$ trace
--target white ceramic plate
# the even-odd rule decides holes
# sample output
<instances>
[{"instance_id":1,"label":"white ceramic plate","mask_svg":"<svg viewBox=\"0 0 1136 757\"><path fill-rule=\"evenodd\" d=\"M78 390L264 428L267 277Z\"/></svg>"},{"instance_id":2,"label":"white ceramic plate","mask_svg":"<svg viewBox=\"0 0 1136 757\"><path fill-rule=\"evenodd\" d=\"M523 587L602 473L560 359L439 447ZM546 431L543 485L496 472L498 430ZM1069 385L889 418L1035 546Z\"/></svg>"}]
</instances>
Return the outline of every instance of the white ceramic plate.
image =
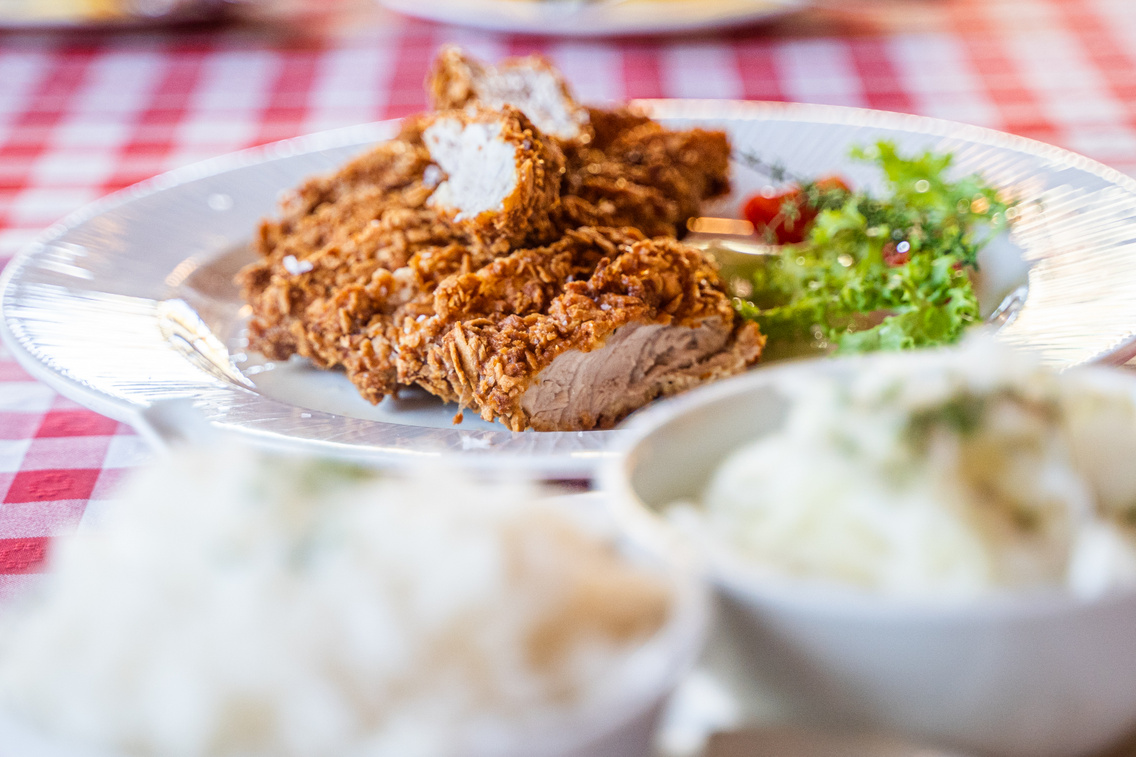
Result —
<instances>
[{"instance_id":1,"label":"white ceramic plate","mask_svg":"<svg viewBox=\"0 0 1136 757\"><path fill-rule=\"evenodd\" d=\"M407 15L450 24L502 31L558 36L604 36L670 33L718 29L767 21L804 7L808 0L379 0L388 8Z\"/></svg>"},{"instance_id":2,"label":"white ceramic plate","mask_svg":"<svg viewBox=\"0 0 1136 757\"><path fill-rule=\"evenodd\" d=\"M360 398L342 373L317 371L300 361L268 366L243 351L244 318L231 275L252 257L246 246L260 218L273 212L278 193L314 173L330 171L374 141L392 136L398 125L390 121L319 134L227 156L166 174L86 207L49 229L9 264L0 283L3 336L16 358L31 372L67 396L111 417L135 423L140 410L159 400L189 398L209 422L269 445L388 464L441 456L479 467L503 467L545 476L583 477L608 455L615 432L515 433L467 414L461 426L451 425L455 410L425 395L411 395L372 406ZM1028 279L1028 298L999 333L1007 341L1036 348L1051 365L1064 366L1093 361L1124 362L1136 351L1136 181L1092 161L1056 148L984 129L911 116L838 107L704 101L656 101L644 103L658 118L676 127L704 124L727 129L737 150L755 152L803 176L839 172L861 185L876 181L874 170L847 160L848 147L887 137L907 151L924 148L954 151L960 172L980 171L994 184L1014 187L1029 199L1010 239L991 246L984 258L988 304ZM738 166L733 195L708 212L736 215L740 198L767 184L763 176Z\"/></svg>"},{"instance_id":3,"label":"white ceramic plate","mask_svg":"<svg viewBox=\"0 0 1136 757\"><path fill-rule=\"evenodd\" d=\"M163 2L119 3L116 10L99 10L81 3L65 0L10 0L5 3L0 0L0 30L22 31L79 30L100 30L148 27L208 21L220 18L234 0L167 0Z\"/></svg>"}]
</instances>

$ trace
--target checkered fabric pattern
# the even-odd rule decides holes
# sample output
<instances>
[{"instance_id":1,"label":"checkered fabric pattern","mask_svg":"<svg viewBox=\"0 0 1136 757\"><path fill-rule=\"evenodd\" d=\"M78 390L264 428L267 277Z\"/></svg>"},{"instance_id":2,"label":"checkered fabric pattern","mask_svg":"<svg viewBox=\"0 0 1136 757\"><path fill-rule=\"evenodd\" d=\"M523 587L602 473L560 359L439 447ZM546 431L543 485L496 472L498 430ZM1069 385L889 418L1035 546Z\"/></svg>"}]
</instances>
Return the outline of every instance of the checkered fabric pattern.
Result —
<instances>
[{"instance_id":1,"label":"checkered fabric pattern","mask_svg":"<svg viewBox=\"0 0 1136 757\"><path fill-rule=\"evenodd\" d=\"M31 378L13 361L7 351L0 348L0 598L25 582L24 577L41 569L51 535L74 529L93 504L110 496L124 472L144 461L149 453L144 443L129 427L88 410L57 394L45 385Z\"/></svg>"},{"instance_id":2,"label":"checkered fabric pattern","mask_svg":"<svg viewBox=\"0 0 1136 757\"><path fill-rule=\"evenodd\" d=\"M163 171L244 147L319 130L413 113L425 106L421 83L439 44L457 42L484 59L540 51L563 68L585 101L610 101L633 97L726 98L803 101L871 107L930 115L989 126L1069 147L1127 172L1136 173L1136 1L1122 0L906 0L926 11L931 20L912 31L864 21L851 12L777 23L769 27L694 38L565 41L496 35L396 18L373 7L366 23L312 23L284 34L253 26L175 32L165 29L104 36L0 34L0 262L5 262L50 223L91 200ZM77 406L26 375L6 353L0 353L0 593L39 569L51 536L73 529L109 495L124 472L144 459L147 451L130 429ZM824 0L830 10L842 0Z\"/></svg>"}]
</instances>

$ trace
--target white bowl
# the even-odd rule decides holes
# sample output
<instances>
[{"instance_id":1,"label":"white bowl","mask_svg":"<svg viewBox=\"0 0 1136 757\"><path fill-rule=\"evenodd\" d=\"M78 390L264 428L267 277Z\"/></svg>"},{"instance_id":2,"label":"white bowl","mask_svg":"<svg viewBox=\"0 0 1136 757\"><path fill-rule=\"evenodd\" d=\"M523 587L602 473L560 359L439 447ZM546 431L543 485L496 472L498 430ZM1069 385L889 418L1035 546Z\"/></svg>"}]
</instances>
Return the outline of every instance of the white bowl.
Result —
<instances>
[{"instance_id":1,"label":"white bowl","mask_svg":"<svg viewBox=\"0 0 1136 757\"><path fill-rule=\"evenodd\" d=\"M652 637L619 661L619 671L597 697L565 712L535 720L507 733L495 731L453 757L653 757L659 721L670 697L694 665L703 647L710 624L711 600L709 589L693 566L688 552L677 546L653 524L633 517L627 524L613 521L613 511L602 496L591 493L557 497L555 501L586 527L602 534L615 534L616 548L631 561L656 572L673 587L674 604L668 622ZM46 733L0 709L0 741L5 753L25 757L125 757L121 753L69 742Z\"/></svg>"},{"instance_id":2,"label":"white bowl","mask_svg":"<svg viewBox=\"0 0 1136 757\"><path fill-rule=\"evenodd\" d=\"M702 544L701 549L722 602L721 628L726 644L740 654L734 673L776 693L792 719L808 724L888 730L944 745L999 757L1076 757L1106 747L1136 727L1136 592L1118 592L1097 600L1080 599L1060 589L1027 595L1008 593L955 604L887 598L833 585L822 585L762 574L723 547ZM621 456L601 470L601 486L618 507L657 510L678 499L697 499L716 466L735 448L780 426L790 401L777 389L814 371L846 371L852 360L823 360L767 368L651 406L631 419Z\"/></svg>"}]
</instances>

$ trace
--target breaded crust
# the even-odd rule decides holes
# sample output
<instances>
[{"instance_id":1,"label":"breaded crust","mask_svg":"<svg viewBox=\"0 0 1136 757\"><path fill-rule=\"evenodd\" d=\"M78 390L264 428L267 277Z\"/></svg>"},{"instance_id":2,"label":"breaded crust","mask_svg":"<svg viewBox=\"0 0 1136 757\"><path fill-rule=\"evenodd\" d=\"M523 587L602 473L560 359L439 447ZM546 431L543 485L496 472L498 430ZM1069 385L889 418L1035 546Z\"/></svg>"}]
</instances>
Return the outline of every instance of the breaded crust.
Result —
<instances>
[{"instance_id":1,"label":"breaded crust","mask_svg":"<svg viewBox=\"0 0 1136 757\"><path fill-rule=\"evenodd\" d=\"M597 226L634 226L649 236L684 236L688 219L698 215L702 203L729 192L729 142L724 132L699 129L672 131L650 120L642 121L633 111L612 115L604 124L603 141L594 146L566 146L568 165L562 192L562 227Z\"/></svg>"},{"instance_id":2,"label":"breaded crust","mask_svg":"<svg viewBox=\"0 0 1136 757\"><path fill-rule=\"evenodd\" d=\"M248 330L250 348L278 361L298 352L323 368L341 364L349 346L325 335L321 322L337 300L342 302L344 293L371 282L380 271L391 272L405 266L417 248L464 240L463 232L425 203L433 190L421 182L430 159L426 149L410 140L397 139L380 145L351 162L333 176L313 178L283 200L279 219L262 222L254 246L260 258L240 272L236 280L253 313Z\"/></svg>"},{"instance_id":3,"label":"breaded crust","mask_svg":"<svg viewBox=\"0 0 1136 757\"><path fill-rule=\"evenodd\" d=\"M278 361L298 353L321 367L345 366L368 374L366 397L375 402L398 388L388 350L369 335L388 327L390 318L417 298L428 297L441 272L486 261L522 242L542 243L559 234L550 216L559 212L559 189L565 160L558 147L542 137L518 110L507 108L500 112L454 112L409 119L399 137L376 147L329 176L313 178L283 200L279 220L262 222L255 245L261 258L240 272L237 281L253 313L248 332L250 348ZM443 119L464 127L470 124L492 125L500 142L509 147L514 186L499 206L461 219L461 208L430 202L446 179L425 137ZM467 169L475 173L483 168L475 163Z\"/></svg>"},{"instance_id":4,"label":"breaded crust","mask_svg":"<svg viewBox=\"0 0 1136 757\"><path fill-rule=\"evenodd\" d=\"M539 243L555 238L556 230L552 218L559 213L561 181L565 171L565 158L558 144L538 131L521 111L508 105L493 111L476 106L460 111L447 111L422 117L422 139L433 163L441 169L436 190L427 202L464 227L470 235L492 242L502 240L510 244ZM502 181L489 181L484 177L500 177ZM492 195L492 203L486 205L486 195Z\"/></svg>"},{"instance_id":5,"label":"breaded crust","mask_svg":"<svg viewBox=\"0 0 1136 757\"><path fill-rule=\"evenodd\" d=\"M582 228L548 247L517 251L475 272L448 278L434 292L434 315L399 335L399 380L417 383L437 395L479 411L486 420L498 419L512 429L573 430L610 426L644 401L719 376L738 372L757 360L764 342L753 323L739 323L714 267L697 251L669 238L647 239L635 229ZM523 401L526 394L559 357L571 352L587 353L602 349L611 335L631 324L697 329L704 326L720 332L722 347L709 356L692 354L690 363L702 361L700 369L678 381L661 381L629 408L619 404L603 415L581 414L558 424L555 429L543 427ZM593 388L581 385L577 390L584 394Z\"/></svg>"},{"instance_id":6,"label":"breaded crust","mask_svg":"<svg viewBox=\"0 0 1136 757\"><path fill-rule=\"evenodd\" d=\"M588 142L591 138L587 109L577 103L561 74L544 58L536 55L506 60L494 67L466 55L456 46L446 46L441 49L426 79L426 89L432 108L439 111L461 109L474 103L495 110L507 105L516 107L523 111L542 132L558 140Z\"/></svg>"},{"instance_id":7,"label":"breaded crust","mask_svg":"<svg viewBox=\"0 0 1136 757\"><path fill-rule=\"evenodd\" d=\"M696 215L702 202L727 193L729 146L724 132L697 129L679 132L664 129L644 114L632 108L601 109L579 106L565 81L547 61L538 56L509 59L494 67L473 59L451 45L441 50L426 82L433 106L442 110L483 106L494 110L511 105L521 110L541 129L560 144L568 160L562 195L564 207L558 222L562 230L586 226L636 226L650 236L683 236L687 220Z\"/></svg>"}]
</instances>

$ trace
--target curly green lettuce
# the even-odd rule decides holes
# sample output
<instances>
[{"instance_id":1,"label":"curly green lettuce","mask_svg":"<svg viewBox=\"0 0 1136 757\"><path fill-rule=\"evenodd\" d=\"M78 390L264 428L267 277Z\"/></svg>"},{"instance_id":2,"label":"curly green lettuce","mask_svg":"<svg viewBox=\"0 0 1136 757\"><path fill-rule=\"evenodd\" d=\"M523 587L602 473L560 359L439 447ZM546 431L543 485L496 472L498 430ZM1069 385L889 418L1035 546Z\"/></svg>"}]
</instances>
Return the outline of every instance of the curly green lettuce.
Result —
<instances>
[{"instance_id":1,"label":"curly green lettuce","mask_svg":"<svg viewBox=\"0 0 1136 757\"><path fill-rule=\"evenodd\" d=\"M910 348L955 343L967 327L979 320L979 306L969 275L978 269L978 250L1005 226L1009 204L977 175L947 181L953 155L928 152L910 158L899 155L894 144L883 140L870 149L853 149L852 158L876 163L885 175L888 192L882 197L809 182L800 185L805 201L819 212L802 243L783 246L752 273L753 295L734 302L741 316L757 321L773 347L779 342L808 343L842 353ZM797 211L786 205L785 213Z\"/></svg>"}]
</instances>

